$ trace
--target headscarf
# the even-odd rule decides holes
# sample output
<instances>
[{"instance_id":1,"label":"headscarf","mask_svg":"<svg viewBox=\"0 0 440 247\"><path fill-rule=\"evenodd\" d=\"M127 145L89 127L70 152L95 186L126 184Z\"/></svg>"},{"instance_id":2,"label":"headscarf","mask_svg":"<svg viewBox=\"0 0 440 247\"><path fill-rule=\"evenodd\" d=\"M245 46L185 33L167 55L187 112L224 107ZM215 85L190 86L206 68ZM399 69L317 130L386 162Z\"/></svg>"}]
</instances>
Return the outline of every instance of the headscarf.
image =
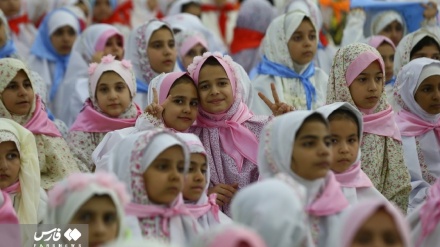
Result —
<instances>
[{"instance_id":1,"label":"headscarf","mask_svg":"<svg viewBox=\"0 0 440 247\"><path fill-rule=\"evenodd\" d=\"M28 129L34 134L41 134L56 137L61 137L61 135L56 127L53 122L49 119L45 110L45 107L38 95L35 95L34 100L32 103L31 109L29 113L21 116L12 114L7 110L2 101L0 101L0 117L11 119ZM1 94L10 82L17 74L21 69L25 72L31 82L33 90L35 88L34 79L25 64L20 60L12 58L5 58L0 60L0 74L3 74L0 78L0 92ZM34 90L34 94L36 93Z\"/></svg>"},{"instance_id":2,"label":"headscarf","mask_svg":"<svg viewBox=\"0 0 440 247\"><path fill-rule=\"evenodd\" d=\"M201 1L199 0L176 0L171 3L167 13L167 16L170 16L182 13L182 9L183 5L185 5L191 3L200 5L201 3Z\"/></svg>"},{"instance_id":3,"label":"headscarf","mask_svg":"<svg viewBox=\"0 0 440 247\"><path fill-rule=\"evenodd\" d=\"M59 28L67 25L73 28L77 35L81 32L79 20L77 18L69 9L61 8L51 12L45 16L42 23L38 29L38 33L31 48L31 54L40 59L40 61L35 61L32 65L32 69L41 73L45 73L51 78L44 78L50 86L50 95L49 97L51 101L54 99L60 85L65 75L70 55L59 55L53 46L51 40L51 35ZM55 69L52 75L48 62L55 63Z\"/></svg>"},{"instance_id":4,"label":"headscarf","mask_svg":"<svg viewBox=\"0 0 440 247\"><path fill-rule=\"evenodd\" d=\"M417 153L412 155L415 158L410 166L420 167L422 174L424 180L431 184L435 182L437 178L436 174L431 172L430 168L440 163L440 154L436 151L440 149L440 114L430 114L423 110L415 100L414 95L424 79L434 75L440 75L440 62L427 58L419 58L411 61L401 69L395 84L393 96L396 103L396 121L400 129L401 135L412 140L411 143L416 147Z\"/></svg>"},{"instance_id":5,"label":"headscarf","mask_svg":"<svg viewBox=\"0 0 440 247\"><path fill-rule=\"evenodd\" d=\"M128 189L129 195L133 198L126 209L127 214L138 218L143 236L166 238L170 238L172 243L177 244L187 243L193 234L197 232L199 226L188 210L184 207L182 195L178 195L171 205L161 205L155 204L149 200L145 186L143 175L148 168L160 153L175 145L182 147L185 161L184 166L184 173L188 170L190 159L190 155L187 147L184 141L175 134L168 130L164 129L154 129L136 133L125 138L115 146L110 156L109 166L113 173L115 173L120 180L129 186Z\"/></svg>"},{"instance_id":6,"label":"headscarf","mask_svg":"<svg viewBox=\"0 0 440 247\"><path fill-rule=\"evenodd\" d=\"M166 28L170 30L171 33L173 33L172 28L166 23L157 19L153 19L149 21L138 27L131 32L128 42L125 58L131 61L133 65L133 69L136 77L137 84L137 88L138 92L143 93L147 93L148 89L148 85L154 77L158 76L160 74L153 70L150 64L147 52L149 41L154 32L162 28Z\"/></svg>"},{"instance_id":7,"label":"headscarf","mask_svg":"<svg viewBox=\"0 0 440 247\"><path fill-rule=\"evenodd\" d=\"M18 207L17 214L20 224L37 224L37 214L40 202L40 169L38 159L38 153L34 136L31 132L14 121L9 119L1 118L0 121L0 142L11 141L15 143L20 154L20 169L18 182L3 190L11 194L18 194L21 198Z\"/></svg>"},{"instance_id":8,"label":"headscarf","mask_svg":"<svg viewBox=\"0 0 440 247\"><path fill-rule=\"evenodd\" d=\"M48 213L45 224L62 225L70 224L77 211L86 203L95 196L109 196L114 204L116 209L119 223L117 239L122 238L126 232L124 224L125 217L124 208L129 202L130 198L125 189L125 184L121 183L113 174L102 172L98 172L96 173L75 173L70 175L66 178L55 185L48 193L49 202Z\"/></svg>"},{"instance_id":9,"label":"headscarf","mask_svg":"<svg viewBox=\"0 0 440 247\"><path fill-rule=\"evenodd\" d=\"M184 68L183 62L182 61L184 56L195 46L199 44L203 46L204 48L208 50L208 44L205 37L204 38L203 34L193 30L187 30L179 32L175 35L176 41L176 45L178 57L178 61L179 65L183 72L184 71L188 68Z\"/></svg>"},{"instance_id":10,"label":"headscarf","mask_svg":"<svg viewBox=\"0 0 440 247\"><path fill-rule=\"evenodd\" d=\"M403 18L399 12L393 10L389 10L387 11L383 11L378 13L374 16L372 17L371 21L370 30L369 30L371 35L378 35L384 28L390 24L395 21L399 22L402 25L403 29L403 36L405 36L407 31L406 24Z\"/></svg>"},{"instance_id":11,"label":"headscarf","mask_svg":"<svg viewBox=\"0 0 440 247\"><path fill-rule=\"evenodd\" d=\"M2 243L8 246L22 246L21 241L20 231L20 227L16 212L15 212L10 196L5 191L0 191L0 236Z\"/></svg>"},{"instance_id":12,"label":"headscarf","mask_svg":"<svg viewBox=\"0 0 440 247\"><path fill-rule=\"evenodd\" d=\"M363 128L364 136L361 145L362 155L361 159L363 171L367 174L375 186L386 198L395 202L405 211L408 203L408 195L410 191L410 180L403 156L402 145L400 141L400 133L394 119L394 114L386 99L384 90L378 103L373 109L360 109L363 114ZM384 70L383 59L376 49L366 44L358 43L354 43L339 49L335 57L330 74L327 93L327 103L342 102L347 102L355 106L349 90L349 86L360 73L373 62L378 61L383 72Z\"/></svg>"},{"instance_id":13,"label":"headscarf","mask_svg":"<svg viewBox=\"0 0 440 247\"><path fill-rule=\"evenodd\" d=\"M377 49L377 48L383 44L387 44L391 46L395 53L396 49L396 47L393 42L388 38L386 36L380 35L376 35L368 38L366 42L369 45ZM386 81L387 86L389 84L393 85L394 84L396 75L393 74L393 77L388 81ZM387 76L386 74L385 76Z\"/></svg>"},{"instance_id":14,"label":"headscarf","mask_svg":"<svg viewBox=\"0 0 440 247\"><path fill-rule=\"evenodd\" d=\"M251 185L238 192L233 199L231 206L233 221L246 225L256 231L265 241L267 245L273 247L296 246L312 246L308 239L309 232L307 216L304 210L305 188L292 179L289 184L276 178L271 178Z\"/></svg>"},{"instance_id":15,"label":"headscarf","mask_svg":"<svg viewBox=\"0 0 440 247\"><path fill-rule=\"evenodd\" d=\"M0 47L0 58L9 57L10 57L16 54L17 52L17 50L13 41L12 37L12 33L9 27L8 21L6 17L2 11L0 9L0 19L5 30L6 34L7 41L3 47Z\"/></svg>"}]
</instances>

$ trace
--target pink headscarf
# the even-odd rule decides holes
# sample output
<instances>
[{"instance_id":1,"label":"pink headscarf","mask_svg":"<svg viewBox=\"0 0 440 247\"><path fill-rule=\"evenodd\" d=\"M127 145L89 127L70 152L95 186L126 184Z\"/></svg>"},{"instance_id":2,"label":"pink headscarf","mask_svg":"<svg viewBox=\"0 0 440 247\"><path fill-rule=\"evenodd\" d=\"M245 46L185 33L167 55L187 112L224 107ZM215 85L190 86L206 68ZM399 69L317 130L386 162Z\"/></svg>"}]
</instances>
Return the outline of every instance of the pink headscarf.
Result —
<instances>
[{"instance_id":1,"label":"pink headscarf","mask_svg":"<svg viewBox=\"0 0 440 247\"><path fill-rule=\"evenodd\" d=\"M388 44L392 47L395 52L396 48L394 44L388 37L381 35L376 35L369 38L367 43L371 46L377 49L378 47L384 43Z\"/></svg>"},{"instance_id":2,"label":"pink headscarf","mask_svg":"<svg viewBox=\"0 0 440 247\"><path fill-rule=\"evenodd\" d=\"M22 246L21 244L20 227L17 215L13 207L13 205L9 195L5 191L0 191L0 238L3 245L8 246Z\"/></svg>"}]
</instances>

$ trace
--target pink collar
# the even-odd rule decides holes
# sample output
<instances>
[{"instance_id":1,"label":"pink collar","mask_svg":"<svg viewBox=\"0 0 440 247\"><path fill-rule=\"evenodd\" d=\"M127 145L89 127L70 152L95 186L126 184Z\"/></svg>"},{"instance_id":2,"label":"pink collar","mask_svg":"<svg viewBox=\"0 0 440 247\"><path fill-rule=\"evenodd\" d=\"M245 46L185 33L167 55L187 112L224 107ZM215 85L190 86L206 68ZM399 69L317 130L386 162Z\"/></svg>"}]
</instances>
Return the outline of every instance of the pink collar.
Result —
<instances>
[{"instance_id":1,"label":"pink collar","mask_svg":"<svg viewBox=\"0 0 440 247\"><path fill-rule=\"evenodd\" d=\"M18 218L15 211L10 197L6 191L0 191L3 195L4 199L3 205L0 205L0 224L19 224Z\"/></svg>"},{"instance_id":2,"label":"pink collar","mask_svg":"<svg viewBox=\"0 0 440 247\"><path fill-rule=\"evenodd\" d=\"M171 207L162 207L155 205L145 205L133 203L129 203L126 207L126 212L128 215L132 215L140 218L144 218L160 216L161 218L162 231L166 236L170 236L169 228L168 223L171 218L176 216L187 215L191 215L190 211L186 207L183 201L181 196L179 196L177 202Z\"/></svg>"},{"instance_id":3,"label":"pink collar","mask_svg":"<svg viewBox=\"0 0 440 247\"><path fill-rule=\"evenodd\" d=\"M109 117L95 110L92 105L92 104L89 98L85 104L85 106L81 112L80 112L70 130L71 131L79 131L88 132L103 133L125 128L136 126L135 125L137 117L142 113L140 108L136 103L137 114L136 118L128 119L122 119Z\"/></svg>"},{"instance_id":4,"label":"pink collar","mask_svg":"<svg viewBox=\"0 0 440 247\"><path fill-rule=\"evenodd\" d=\"M34 134L40 134L55 137L60 137L62 136L57 128L53 122L49 119L47 114L43 107L40 97L36 94L36 102L35 113L34 111L32 118L23 126L26 128Z\"/></svg>"},{"instance_id":5,"label":"pink collar","mask_svg":"<svg viewBox=\"0 0 440 247\"><path fill-rule=\"evenodd\" d=\"M361 162L359 161L354 164L346 171L342 173L335 173L335 177L338 182L339 182L341 187L356 188L360 188L373 187L373 185L371 181L367 175L362 171L361 166Z\"/></svg>"},{"instance_id":6,"label":"pink collar","mask_svg":"<svg viewBox=\"0 0 440 247\"><path fill-rule=\"evenodd\" d=\"M402 136L409 136L413 137L422 135L430 131L434 130L436 134L438 140L440 140L440 121L436 124L425 121L417 116L407 111L403 110L398 113L396 117L396 121L400 129Z\"/></svg>"},{"instance_id":7,"label":"pink collar","mask_svg":"<svg viewBox=\"0 0 440 247\"><path fill-rule=\"evenodd\" d=\"M2 190L3 191L9 194L14 194L20 192L20 182L18 181L8 187Z\"/></svg>"},{"instance_id":8,"label":"pink collar","mask_svg":"<svg viewBox=\"0 0 440 247\"><path fill-rule=\"evenodd\" d=\"M204 215L208 212L211 211L214 217L217 222L220 222L218 214L219 214L219 207L216 203L217 193L213 193L208 197L208 202L207 200L206 204L200 205L190 204L186 204L186 206L193 216L197 219Z\"/></svg>"},{"instance_id":9,"label":"pink collar","mask_svg":"<svg viewBox=\"0 0 440 247\"><path fill-rule=\"evenodd\" d=\"M363 119L364 125L363 123L364 132L392 138L396 140L401 141L401 137L399 129L397 125L394 117L394 113L390 105L386 110L376 113L367 115L363 115Z\"/></svg>"},{"instance_id":10,"label":"pink collar","mask_svg":"<svg viewBox=\"0 0 440 247\"><path fill-rule=\"evenodd\" d=\"M329 216L340 212L348 206L350 205L346 198L342 192L340 184L336 180L333 172L329 172L329 175L327 175L326 182L324 189L319 195L311 204L306 207L306 211L310 214L316 216Z\"/></svg>"}]
</instances>

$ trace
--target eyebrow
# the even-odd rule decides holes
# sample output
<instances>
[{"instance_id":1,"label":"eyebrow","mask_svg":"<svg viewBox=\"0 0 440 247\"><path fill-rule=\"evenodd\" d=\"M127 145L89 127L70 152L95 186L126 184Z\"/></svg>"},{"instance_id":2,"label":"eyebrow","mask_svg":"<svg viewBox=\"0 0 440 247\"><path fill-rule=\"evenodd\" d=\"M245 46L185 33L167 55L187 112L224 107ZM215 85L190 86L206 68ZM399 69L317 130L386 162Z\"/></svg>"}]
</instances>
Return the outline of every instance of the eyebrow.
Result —
<instances>
[{"instance_id":1,"label":"eyebrow","mask_svg":"<svg viewBox=\"0 0 440 247\"><path fill-rule=\"evenodd\" d=\"M320 139L316 136L312 135L307 135L300 137L300 139Z\"/></svg>"},{"instance_id":2,"label":"eyebrow","mask_svg":"<svg viewBox=\"0 0 440 247\"><path fill-rule=\"evenodd\" d=\"M18 152L19 154L19 150L17 148L13 148L7 151L10 152Z\"/></svg>"}]
</instances>

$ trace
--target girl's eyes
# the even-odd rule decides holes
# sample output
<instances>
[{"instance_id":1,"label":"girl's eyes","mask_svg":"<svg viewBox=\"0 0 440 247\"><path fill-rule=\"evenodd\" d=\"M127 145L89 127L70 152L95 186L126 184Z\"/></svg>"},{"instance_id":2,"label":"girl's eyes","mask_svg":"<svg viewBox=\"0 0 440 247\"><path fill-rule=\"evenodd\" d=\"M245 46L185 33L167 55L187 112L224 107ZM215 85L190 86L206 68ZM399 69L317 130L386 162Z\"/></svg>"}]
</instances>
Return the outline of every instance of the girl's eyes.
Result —
<instances>
[{"instance_id":1,"label":"girl's eyes","mask_svg":"<svg viewBox=\"0 0 440 247\"><path fill-rule=\"evenodd\" d=\"M180 99L176 99L175 101L174 99L174 103L179 104L179 105L184 103L184 101Z\"/></svg>"},{"instance_id":2,"label":"girl's eyes","mask_svg":"<svg viewBox=\"0 0 440 247\"><path fill-rule=\"evenodd\" d=\"M169 42L168 45L170 48L174 48L175 44L175 42L173 41L171 42Z\"/></svg>"},{"instance_id":3,"label":"girl's eyes","mask_svg":"<svg viewBox=\"0 0 440 247\"><path fill-rule=\"evenodd\" d=\"M334 144L338 143L338 140L336 138L334 138L329 141L332 141L330 142Z\"/></svg>"},{"instance_id":4,"label":"girl's eyes","mask_svg":"<svg viewBox=\"0 0 440 247\"><path fill-rule=\"evenodd\" d=\"M81 219L79 220L83 222L87 222L91 221L92 217L92 214L90 213L85 213L81 215L80 215L79 219Z\"/></svg>"},{"instance_id":5,"label":"girl's eyes","mask_svg":"<svg viewBox=\"0 0 440 247\"><path fill-rule=\"evenodd\" d=\"M439 55L435 55L431 57L432 59L436 60L440 60L440 56Z\"/></svg>"},{"instance_id":6,"label":"girl's eyes","mask_svg":"<svg viewBox=\"0 0 440 247\"><path fill-rule=\"evenodd\" d=\"M328 147L332 146L332 144L331 140L327 140L324 142L326 147Z\"/></svg>"},{"instance_id":7,"label":"girl's eyes","mask_svg":"<svg viewBox=\"0 0 440 247\"><path fill-rule=\"evenodd\" d=\"M356 143L357 141L357 139L351 138L353 139L349 139L348 142L351 143Z\"/></svg>"},{"instance_id":8,"label":"girl's eyes","mask_svg":"<svg viewBox=\"0 0 440 247\"><path fill-rule=\"evenodd\" d=\"M182 165L178 165L177 169L179 173L183 173L184 171L184 166Z\"/></svg>"},{"instance_id":9,"label":"girl's eyes","mask_svg":"<svg viewBox=\"0 0 440 247\"><path fill-rule=\"evenodd\" d=\"M114 213L108 213L104 215L104 222L108 224L112 223L116 221L117 221L117 215Z\"/></svg>"},{"instance_id":10,"label":"girl's eyes","mask_svg":"<svg viewBox=\"0 0 440 247\"><path fill-rule=\"evenodd\" d=\"M13 153L8 153L6 156L6 157L8 160L12 160L16 159L20 157L18 153L12 152Z\"/></svg>"},{"instance_id":11,"label":"girl's eyes","mask_svg":"<svg viewBox=\"0 0 440 247\"><path fill-rule=\"evenodd\" d=\"M106 87L101 87L100 89L99 87L99 92L105 93L108 92L109 89Z\"/></svg>"},{"instance_id":12,"label":"girl's eyes","mask_svg":"<svg viewBox=\"0 0 440 247\"><path fill-rule=\"evenodd\" d=\"M116 91L123 91L125 88L125 86L117 86L116 89Z\"/></svg>"},{"instance_id":13,"label":"girl's eyes","mask_svg":"<svg viewBox=\"0 0 440 247\"><path fill-rule=\"evenodd\" d=\"M376 81L382 81L383 79L383 77L382 76L378 76L377 78L376 76Z\"/></svg>"},{"instance_id":14,"label":"girl's eyes","mask_svg":"<svg viewBox=\"0 0 440 247\"><path fill-rule=\"evenodd\" d=\"M428 92L432 91L432 88L430 87L424 87L422 90L422 92Z\"/></svg>"},{"instance_id":15,"label":"girl's eyes","mask_svg":"<svg viewBox=\"0 0 440 247\"><path fill-rule=\"evenodd\" d=\"M206 83L204 84L199 85L199 89L204 90L208 89L209 87L210 86Z\"/></svg>"},{"instance_id":16,"label":"girl's eyes","mask_svg":"<svg viewBox=\"0 0 440 247\"><path fill-rule=\"evenodd\" d=\"M310 141L309 142L305 142L301 145L304 147L312 147L314 144L314 142Z\"/></svg>"},{"instance_id":17,"label":"girl's eyes","mask_svg":"<svg viewBox=\"0 0 440 247\"><path fill-rule=\"evenodd\" d=\"M294 36L292 38L293 41L300 41L302 37L298 35Z\"/></svg>"},{"instance_id":18,"label":"girl's eyes","mask_svg":"<svg viewBox=\"0 0 440 247\"><path fill-rule=\"evenodd\" d=\"M361 82L364 82L368 79L365 77L359 77L357 80Z\"/></svg>"},{"instance_id":19,"label":"girl's eyes","mask_svg":"<svg viewBox=\"0 0 440 247\"><path fill-rule=\"evenodd\" d=\"M170 167L169 166L168 164L160 164L156 166L157 168L158 169L162 171L166 170Z\"/></svg>"},{"instance_id":20,"label":"girl's eyes","mask_svg":"<svg viewBox=\"0 0 440 247\"><path fill-rule=\"evenodd\" d=\"M309 36L310 41L311 40L315 40L316 39L316 35L314 34L310 35Z\"/></svg>"},{"instance_id":21,"label":"girl's eyes","mask_svg":"<svg viewBox=\"0 0 440 247\"><path fill-rule=\"evenodd\" d=\"M191 101L190 105L196 107L198 106L198 101Z\"/></svg>"}]
</instances>

